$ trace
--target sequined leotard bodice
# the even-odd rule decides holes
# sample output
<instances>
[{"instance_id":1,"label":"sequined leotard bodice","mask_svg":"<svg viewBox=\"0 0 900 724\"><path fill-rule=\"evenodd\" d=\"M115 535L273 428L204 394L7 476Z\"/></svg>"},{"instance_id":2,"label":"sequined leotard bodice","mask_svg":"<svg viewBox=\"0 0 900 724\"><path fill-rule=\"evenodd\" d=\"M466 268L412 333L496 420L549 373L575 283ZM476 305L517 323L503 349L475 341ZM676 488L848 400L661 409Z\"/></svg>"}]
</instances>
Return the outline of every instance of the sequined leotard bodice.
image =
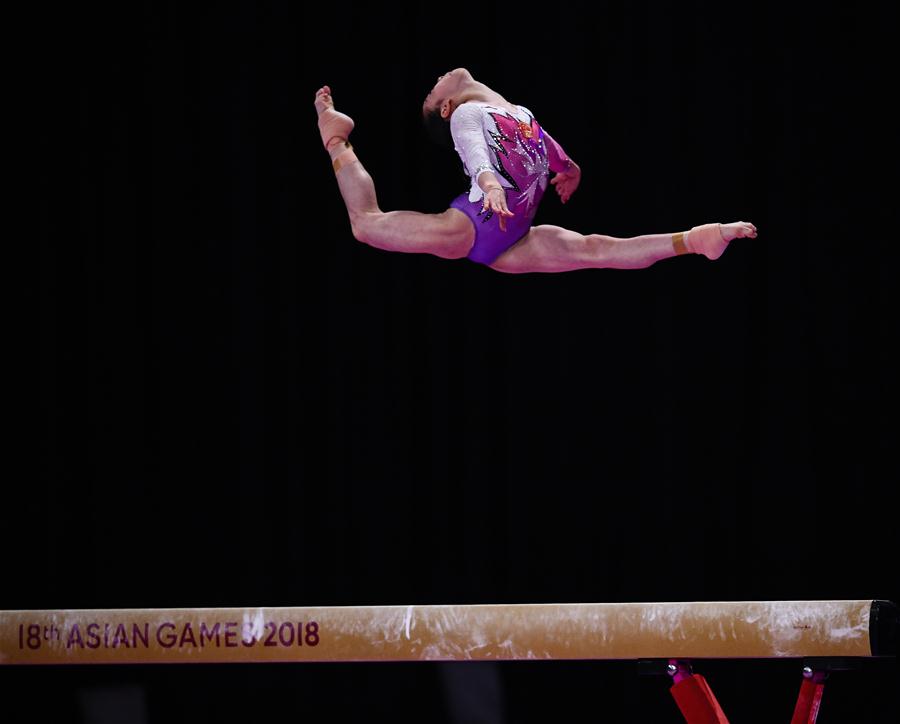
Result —
<instances>
[{"instance_id":1,"label":"sequined leotard bodice","mask_svg":"<svg viewBox=\"0 0 900 724\"><path fill-rule=\"evenodd\" d=\"M527 108L518 105L516 113L485 102L469 101L459 106L452 114L450 124L456 150L470 179L470 190L453 201L451 205L467 214L476 226L476 241L467 258L489 264L528 231L547 185L549 171L560 172L567 170L571 162L559 144L540 126ZM486 171L492 171L506 191L508 207L516 215L507 219L507 232L500 231L498 220L492 212L481 213L483 193L477 182L479 175Z\"/></svg>"}]
</instances>

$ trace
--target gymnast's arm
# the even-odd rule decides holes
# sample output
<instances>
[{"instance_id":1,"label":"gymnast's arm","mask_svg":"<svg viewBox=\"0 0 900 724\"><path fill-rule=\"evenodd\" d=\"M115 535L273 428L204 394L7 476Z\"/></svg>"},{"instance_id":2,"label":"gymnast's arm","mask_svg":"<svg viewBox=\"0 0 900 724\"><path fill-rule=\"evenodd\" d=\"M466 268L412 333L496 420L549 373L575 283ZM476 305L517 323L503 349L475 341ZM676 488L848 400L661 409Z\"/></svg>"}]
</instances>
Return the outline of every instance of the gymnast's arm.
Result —
<instances>
[{"instance_id":1,"label":"gymnast's arm","mask_svg":"<svg viewBox=\"0 0 900 724\"><path fill-rule=\"evenodd\" d=\"M468 172L472 175L483 192L486 206L509 217L515 215L507 209L505 194L502 184L493 171L490 155L482 127L482 111L477 105L463 103L453 113L450 120L451 132L455 146Z\"/></svg>"},{"instance_id":2,"label":"gymnast's arm","mask_svg":"<svg viewBox=\"0 0 900 724\"><path fill-rule=\"evenodd\" d=\"M551 182L555 187L563 203L567 202L579 185L581 176L581 168L566 153L560 145L546 130L542 129L545 143L547 150L550 169L556 173Z\"/></svg>"}]
</instances>

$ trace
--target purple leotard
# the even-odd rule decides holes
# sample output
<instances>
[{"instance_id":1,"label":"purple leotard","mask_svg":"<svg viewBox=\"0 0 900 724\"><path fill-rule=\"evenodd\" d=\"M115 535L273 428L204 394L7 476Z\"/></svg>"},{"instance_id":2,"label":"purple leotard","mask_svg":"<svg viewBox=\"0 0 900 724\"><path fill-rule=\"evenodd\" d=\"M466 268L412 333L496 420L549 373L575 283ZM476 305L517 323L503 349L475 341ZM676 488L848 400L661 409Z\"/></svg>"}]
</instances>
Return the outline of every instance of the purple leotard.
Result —
<instances>
[{"instance_id":1,"label":"purple leotard","mask_svg":"<svg viewBox=\"0 0 900 724\"><path fill-rule=\"evenodd\" d=\"M466 258L488 265L528 232L546 188L549 171L560 172L569 169L571 162L561 147L537 122L527 108L519 105L517 113L484 102L470 101L459 106L451 117L451 131L457 151L471 180L470 190L452 201L449 207L458 209L469 217L475 228L475 243ZM483 193L477 182L478 176L485 171L492 171L505 190L508 208L516 215L506 218L506 232L500 230L498 216L491 211L483 212Z\"/></svg>"}]
</instances>

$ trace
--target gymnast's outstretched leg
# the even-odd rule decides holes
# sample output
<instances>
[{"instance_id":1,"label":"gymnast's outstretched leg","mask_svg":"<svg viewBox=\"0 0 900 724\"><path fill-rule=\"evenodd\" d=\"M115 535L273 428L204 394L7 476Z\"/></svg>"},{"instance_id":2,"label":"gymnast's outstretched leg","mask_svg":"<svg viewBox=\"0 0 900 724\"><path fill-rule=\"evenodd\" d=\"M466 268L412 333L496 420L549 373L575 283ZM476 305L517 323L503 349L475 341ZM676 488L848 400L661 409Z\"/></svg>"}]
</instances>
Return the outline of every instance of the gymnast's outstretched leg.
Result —
<instances>
[{"instance_id":1,"label":"gymnast's outstretched leg","mask_svg":"<svg viewBox=\"0 0 900 724\"><path fill-rule=\"evenodd\" d=\"M639 269L647 267L659 260L686 253L701 253L712 259L719 258L731 240L742 237L755 238L758 232L752 223L740 221L726 224L706 224L687 231L670 234L650 234L627 238L619 238L597 234L584 235L555 225L541 225L532 227L524 237L503 253L490 265L493 269L507 273L558 272L589 268Z\"/></svg>"},{"instance_id":2,"label":"gymnast's outstretched leg","mask_svg":"<svg viewBox=\"0 0 900 724\"><path fill-rule=\"evenodd\" d=\"M329 86L324 86L316 93L315 106L319 115L318 123L323 143L332 160L338 184L347 209L354 237L360 241L380 249L416 253L429 253L445 258L460 258L466 256L474 243L475 233L473 225L464 213L452 207L436 215L404 210L384 212L378 206L373 180L357 158L348 140L355 123L350 117L335 110Z\"/></svg>"}]
</instances>

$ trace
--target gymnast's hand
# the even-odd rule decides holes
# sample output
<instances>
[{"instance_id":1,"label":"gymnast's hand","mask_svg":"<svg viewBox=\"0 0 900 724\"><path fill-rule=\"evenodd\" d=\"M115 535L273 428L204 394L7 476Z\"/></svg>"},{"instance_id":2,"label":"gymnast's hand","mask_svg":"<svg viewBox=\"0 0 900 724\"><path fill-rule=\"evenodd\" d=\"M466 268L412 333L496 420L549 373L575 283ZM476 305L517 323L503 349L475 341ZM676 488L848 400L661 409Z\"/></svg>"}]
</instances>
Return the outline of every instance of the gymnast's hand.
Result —
<instances>
[{"instance_id":1,"label":"gymnast's hand","mask_svg":"<svg viewBox=\"0 0 900 724\"><path fill-rule=\"evenodd\" d=\"M580 167L573 160L568 171L557 173L551 181L551 184L555 186L561 200L565 204L577 188L580 182L581 174Z\"/></svg>"},{"instance_id":2,"label":"gymnast's hand","mask_svg":"<svg viewBox=\"0 0 900 724\"><path fill-rule=\"evenodd\" d=\"M499 186L490 186L484 194L483 208L482 213L491 210L498 214L500 231L506 232L506 217L516 215L508 209L505 191Z\"/></svg>"}]
</instances>

